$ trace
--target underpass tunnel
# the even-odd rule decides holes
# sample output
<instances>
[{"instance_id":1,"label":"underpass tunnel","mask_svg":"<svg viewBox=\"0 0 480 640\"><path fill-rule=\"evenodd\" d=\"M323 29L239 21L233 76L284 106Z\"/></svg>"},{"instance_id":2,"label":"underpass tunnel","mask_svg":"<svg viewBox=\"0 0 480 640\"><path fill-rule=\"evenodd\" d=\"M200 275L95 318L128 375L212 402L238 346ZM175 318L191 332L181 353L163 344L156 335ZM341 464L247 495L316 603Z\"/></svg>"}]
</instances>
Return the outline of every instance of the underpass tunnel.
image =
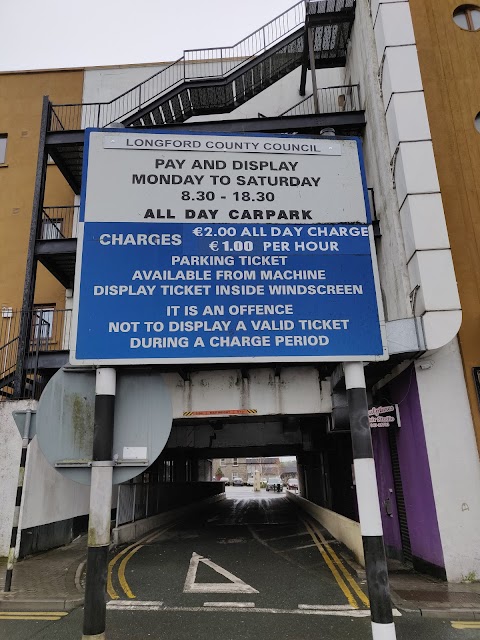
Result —
<instances>
[{"instance_id":1,"label":"underpass tunnel","mask_svg":"<svg viewBox=\"0 0 480 640\"><path fill-rule=\"evenodd\" d=\"M234 418L225 417L195 421L185 419L175 420L166 448L150 468L127 485L131 511L132 490L147 507L145 517L155 521L156 526L142 531L141 504L138 513L140 527L134 538L125 538L119 532L109 575L110 597L124 602L128 599L158 602L174 607L261 607L282 610L318 608L357 615L368 615L368 597L365 586L355 576L355 562L359 565L358 549L350 547L318 519L314 510L319 509L345 521L357 520L352 472L352 452L349 433L330 433L327 415L288 415L261 419L257 416ZM288 477L298 479L298 488L269 489L262 480L278 477L285 483ZM249 480L256 471L262 481L259 491ZM289 589L279 589L275 586L288 575ZM164 520L165 512L176 510L176 519ZM114 569L123 562L123 571Z\"/></svg>"},{"instance_id":2,"label":"underpass tunnel","mask_svg":"<svg viewBox=\"0 0 480 640\"><path fill-rule=\"evenodd\" d=\"M147 470L129 482L119 487L116 515L116 530L127 528L136 522L157 517L166 512L188 506L199 507L217 501L224 493L224 482L217 477L217 471L222 470L222 477L227 477L229 485L236 477L246 486L256 470L260 472L261 494L267 496L265 480L282 474L281 460L291 461L289 469L282 481L285 486L289 477L299 478L295 494L312 504L339 516L358 522L354 479L352 475L352 449L349 432L331 433L328 415L287 415L261 419L257 416L208 418L199 420L185 419L174 420L170 437L163 452ZM242 492L243 501L256 498L252 485L249 493ZM235 498L235 494L229 491L227 497Z\"/></svg>"},{"instance_id":3,"label":"underpass tunnel","mask_svg":"<svg viewBox=\"0 0 480 640\"><path fill-rule=\"evenodd\" d=\"M298 490L297 497L302 508L309 508L336 538L345 541L360 563L364 563L345 384L340 375L325 378L328 372L305 368L284 368L277 377L274 370L253 369L247 377L243 371L228 372L222 371L188 373L181 380L177 374L165 374L176 407L171 431L161 456L143 473L127 484L120 486L116 509L116 529L191 504L200 507L203 501L218 501L224 485L213 481L222 459L245 459L294 457L297 464ZM374 370L366 367L368 383L368 402L377 417L370 421L377 485L386 552L392 566L407 567L445 580L445 569L439 541L439 528L422 423L420 417L413 367L406 368L398 378L375 391L375 380L389 371L381 364ZM224 474L232 480L238 469ZM384 413L392 410L396 418Z\"/></svg>"}]
</instances>

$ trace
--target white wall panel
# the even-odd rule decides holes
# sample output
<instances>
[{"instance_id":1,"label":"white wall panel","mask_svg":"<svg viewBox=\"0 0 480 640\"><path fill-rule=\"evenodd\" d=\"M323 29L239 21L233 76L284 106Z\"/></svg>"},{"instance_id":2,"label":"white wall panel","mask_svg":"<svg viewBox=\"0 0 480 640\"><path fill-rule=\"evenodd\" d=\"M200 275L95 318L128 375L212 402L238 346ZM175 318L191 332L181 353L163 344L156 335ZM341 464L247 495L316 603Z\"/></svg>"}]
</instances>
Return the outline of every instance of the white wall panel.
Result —
<instances>
[{"instance_id":1,"label":"white wall panel","mask_svg":"<svg viewBox=\"0 0 480 640\"><path fill-rule=\"evenodd\" d=\"M396 159L394 172L397 192L398 206L402 205L407 195L439 192L439 186L437 170L431 141L425 141L421 142L409 142L401 144Z\"/></svg>"},{"instance_id":2,"label":"white wall panel","mask_svg":"<svg viewBox=\"0 0 480 640\"><path fill-rule=\"evenodd\" d=\"M414 44L410 46L392 47L386 50L382 74L382 84L383 98L385 109L387 108L393 93L402 92L422 91L423 89L416 47Z\"/></svg>"},{"instance_id":3,"label":"white wall panel","mask_svg":"<svg viewBox=\"0 0 480 640\"><path fill-rule=\"evenodd\" d=\"M455 339L437 352L428 356L427 368L422 368L422 359L416 362L417 379L434 495L448 581L458 581L472 571L480 576L480 502L477 497L480 484L480 467L458 343Z\"/></svg>"},{"instance_id":4,"label":"white wall panel","mask_svg":"<svg viewBox=\"0 0 480 640\"><path fill-rule=\"evenodd\" d=\"M375 22L375 35L378 59L382 59L386 47L415 44L415 38L410 10L408 2L398 2L394 3L383 3L379 7Z\"/></svg>"},{"instance_id":5,"label":"white wall panel","mask_svg":"<svg viewBox=\"0 0 480 640\"><path fill-rule=\"evenodd\" d=\"M456 337L460 328L462 320L462 310L456 310L454 311L430 311L425 313L422 318L426 343L427 350L435 350L440 348Z\"/></svg>"},{"instance_id":6,"label":"white wall panel","mask_svg":"<svg viewBox=\"0 0 480 640\"><path fill-rule=\"evenodd\" d=\"M386 113L387 125L391 154L393 155L398 145L402 142L428 140L431 136L423 91L413 93L401 93L393 94Z\"/></svg>"},{"instance_id":7,"label":"white wall panel","mask_svg":"<svg viewBox=\"0 0 480 640\"><path fill-rule=\"evenodd\" d=\"M373 21L375 23L380 7L385 4L396 3L400 1L398 0L370 0L370 8ZM408 3L408 0L404 1Z\"/></svg>"},{"instance_id":8,"label":"white wall panel","mask_svg":"<svg viewBox=\"0 0 480 640\"><path fill-rule=\"evenodd\" d=\"M400 211L407 259L408 261L417 250L436 249L446 249L450 247L446 223L441 197L439 193L428 194L408 195Z\"/></svg>"},{"instance_id":9,"label":"white wall panel","mask_svg":"<svg viewBox=\"0 0 480 640\"><path fill-rule=\"evenodd\" d=\"M422 315L427 311L453 310L460 309L460 303L451 254L450 250L427 250L416 252L410 261L408 265L412 287L419 286L416 302L415 311L416 315Z\"/></svg>"}]
</instances>

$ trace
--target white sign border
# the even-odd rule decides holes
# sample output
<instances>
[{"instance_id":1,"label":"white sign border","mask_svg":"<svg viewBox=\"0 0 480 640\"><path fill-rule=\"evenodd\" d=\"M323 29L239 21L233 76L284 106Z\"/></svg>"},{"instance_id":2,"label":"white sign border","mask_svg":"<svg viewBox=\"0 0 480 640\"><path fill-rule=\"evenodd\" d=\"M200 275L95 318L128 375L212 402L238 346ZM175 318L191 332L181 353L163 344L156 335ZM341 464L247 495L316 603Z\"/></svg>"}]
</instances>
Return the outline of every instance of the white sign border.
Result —
<instances>
[{"instance_id":1,"label":"white sign border","mask_svg":"<svg viewBox=\"0 0 480 640\"><path fill-rule=\"evenodd\" d=\"M79 297L83 251L84 227L84 213L86 189L88 177L88 158L90 134L96 132L108 133L103 129L91 128L85 130L85 136L82 181L80 213L78 225L77 246L73 305L72 310L72 323L70 341L71 346L69 359L71 365L92 365L96 366L111 365L154 365L219 364L255 364L306 363L349 362L371 362L388 360L387 338L377 259L372 224L368 224L369 232L370 250L379 322L379 328L383 351L383 355L375 355L369 354L350 356L329 356L325 358L321 356L264 356L200 358L158 358L76 359L76 350L78 329ZM354 140L357 144L362 182L368 221L372 221L362 153L362 140L357 137L342 137L342 139ZM261 134L247 133L248 137L257 136L268 137L293 138L288 134ZM179 131L135 130L141 133L181 134ZM207 132L203 135L242 135L237 133L232 134L212 132ZM111 133L120 132L125 133L125 129L110 129ZM312 138L312 136L297 136L305 138ZM196 132L184 131L189 135Z\"/></svg>"}]
</instances>

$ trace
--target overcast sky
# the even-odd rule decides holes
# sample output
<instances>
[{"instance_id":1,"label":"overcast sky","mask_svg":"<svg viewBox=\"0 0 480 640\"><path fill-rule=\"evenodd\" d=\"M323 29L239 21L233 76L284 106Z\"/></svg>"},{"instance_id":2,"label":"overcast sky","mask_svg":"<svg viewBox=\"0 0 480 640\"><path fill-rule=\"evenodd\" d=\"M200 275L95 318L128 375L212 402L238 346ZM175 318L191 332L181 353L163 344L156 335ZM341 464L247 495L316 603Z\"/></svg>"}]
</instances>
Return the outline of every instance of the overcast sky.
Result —
<instances>
[{"instance_id":1,"label":"overcast sky","mask_svg":"<svg viewBox=\"0 0 480 640\"><path fill-rule=\"evenodd\" d=\"M82 0L76 3L65 0L0 0L0 23L2 27L0 54L0 71L6 71L128 64L174 60L181 56L184 49L215 47L234 44L294 4L295 0L165 0Z\"/></svg>"}]
</instances>

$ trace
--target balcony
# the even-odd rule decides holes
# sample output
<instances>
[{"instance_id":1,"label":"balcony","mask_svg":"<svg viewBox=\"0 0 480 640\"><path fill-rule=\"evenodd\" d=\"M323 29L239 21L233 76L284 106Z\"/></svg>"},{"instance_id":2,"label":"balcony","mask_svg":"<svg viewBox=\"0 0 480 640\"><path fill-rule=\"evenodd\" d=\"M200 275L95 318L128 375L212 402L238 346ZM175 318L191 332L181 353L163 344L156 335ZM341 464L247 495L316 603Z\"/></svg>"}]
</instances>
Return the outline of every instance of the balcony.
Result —
<instances>
[{"instance_id":1,"label":"balcony","mask_svg":"<svg viewBox=\"0 0 480 640\"><path fill-rule=\"evenodd\" d=\"M35 247L35 256L56 279L67 289L73 288L74 282L77 239L76 241L79 206L59 206L57 207L42 207L41 222L39 226Z\"/></svg>"},{"instance_id":2,"label":"balcony","mask_svg":"<svg viewBox=\"0 0 480 640\"><path fill-rule=\"evenodd\" d=\"M29 333L27 351L19 398L32 399L38 399L46 384L50 378L57 370L68 362L68 357L72 311L50 307L36 307L28 314L29 326ZM14 393L14 383L18 360L20 327L22 318L22 312L3 308L0 320L0 401L12 398Z\"/></svg>"}]
</instances>

